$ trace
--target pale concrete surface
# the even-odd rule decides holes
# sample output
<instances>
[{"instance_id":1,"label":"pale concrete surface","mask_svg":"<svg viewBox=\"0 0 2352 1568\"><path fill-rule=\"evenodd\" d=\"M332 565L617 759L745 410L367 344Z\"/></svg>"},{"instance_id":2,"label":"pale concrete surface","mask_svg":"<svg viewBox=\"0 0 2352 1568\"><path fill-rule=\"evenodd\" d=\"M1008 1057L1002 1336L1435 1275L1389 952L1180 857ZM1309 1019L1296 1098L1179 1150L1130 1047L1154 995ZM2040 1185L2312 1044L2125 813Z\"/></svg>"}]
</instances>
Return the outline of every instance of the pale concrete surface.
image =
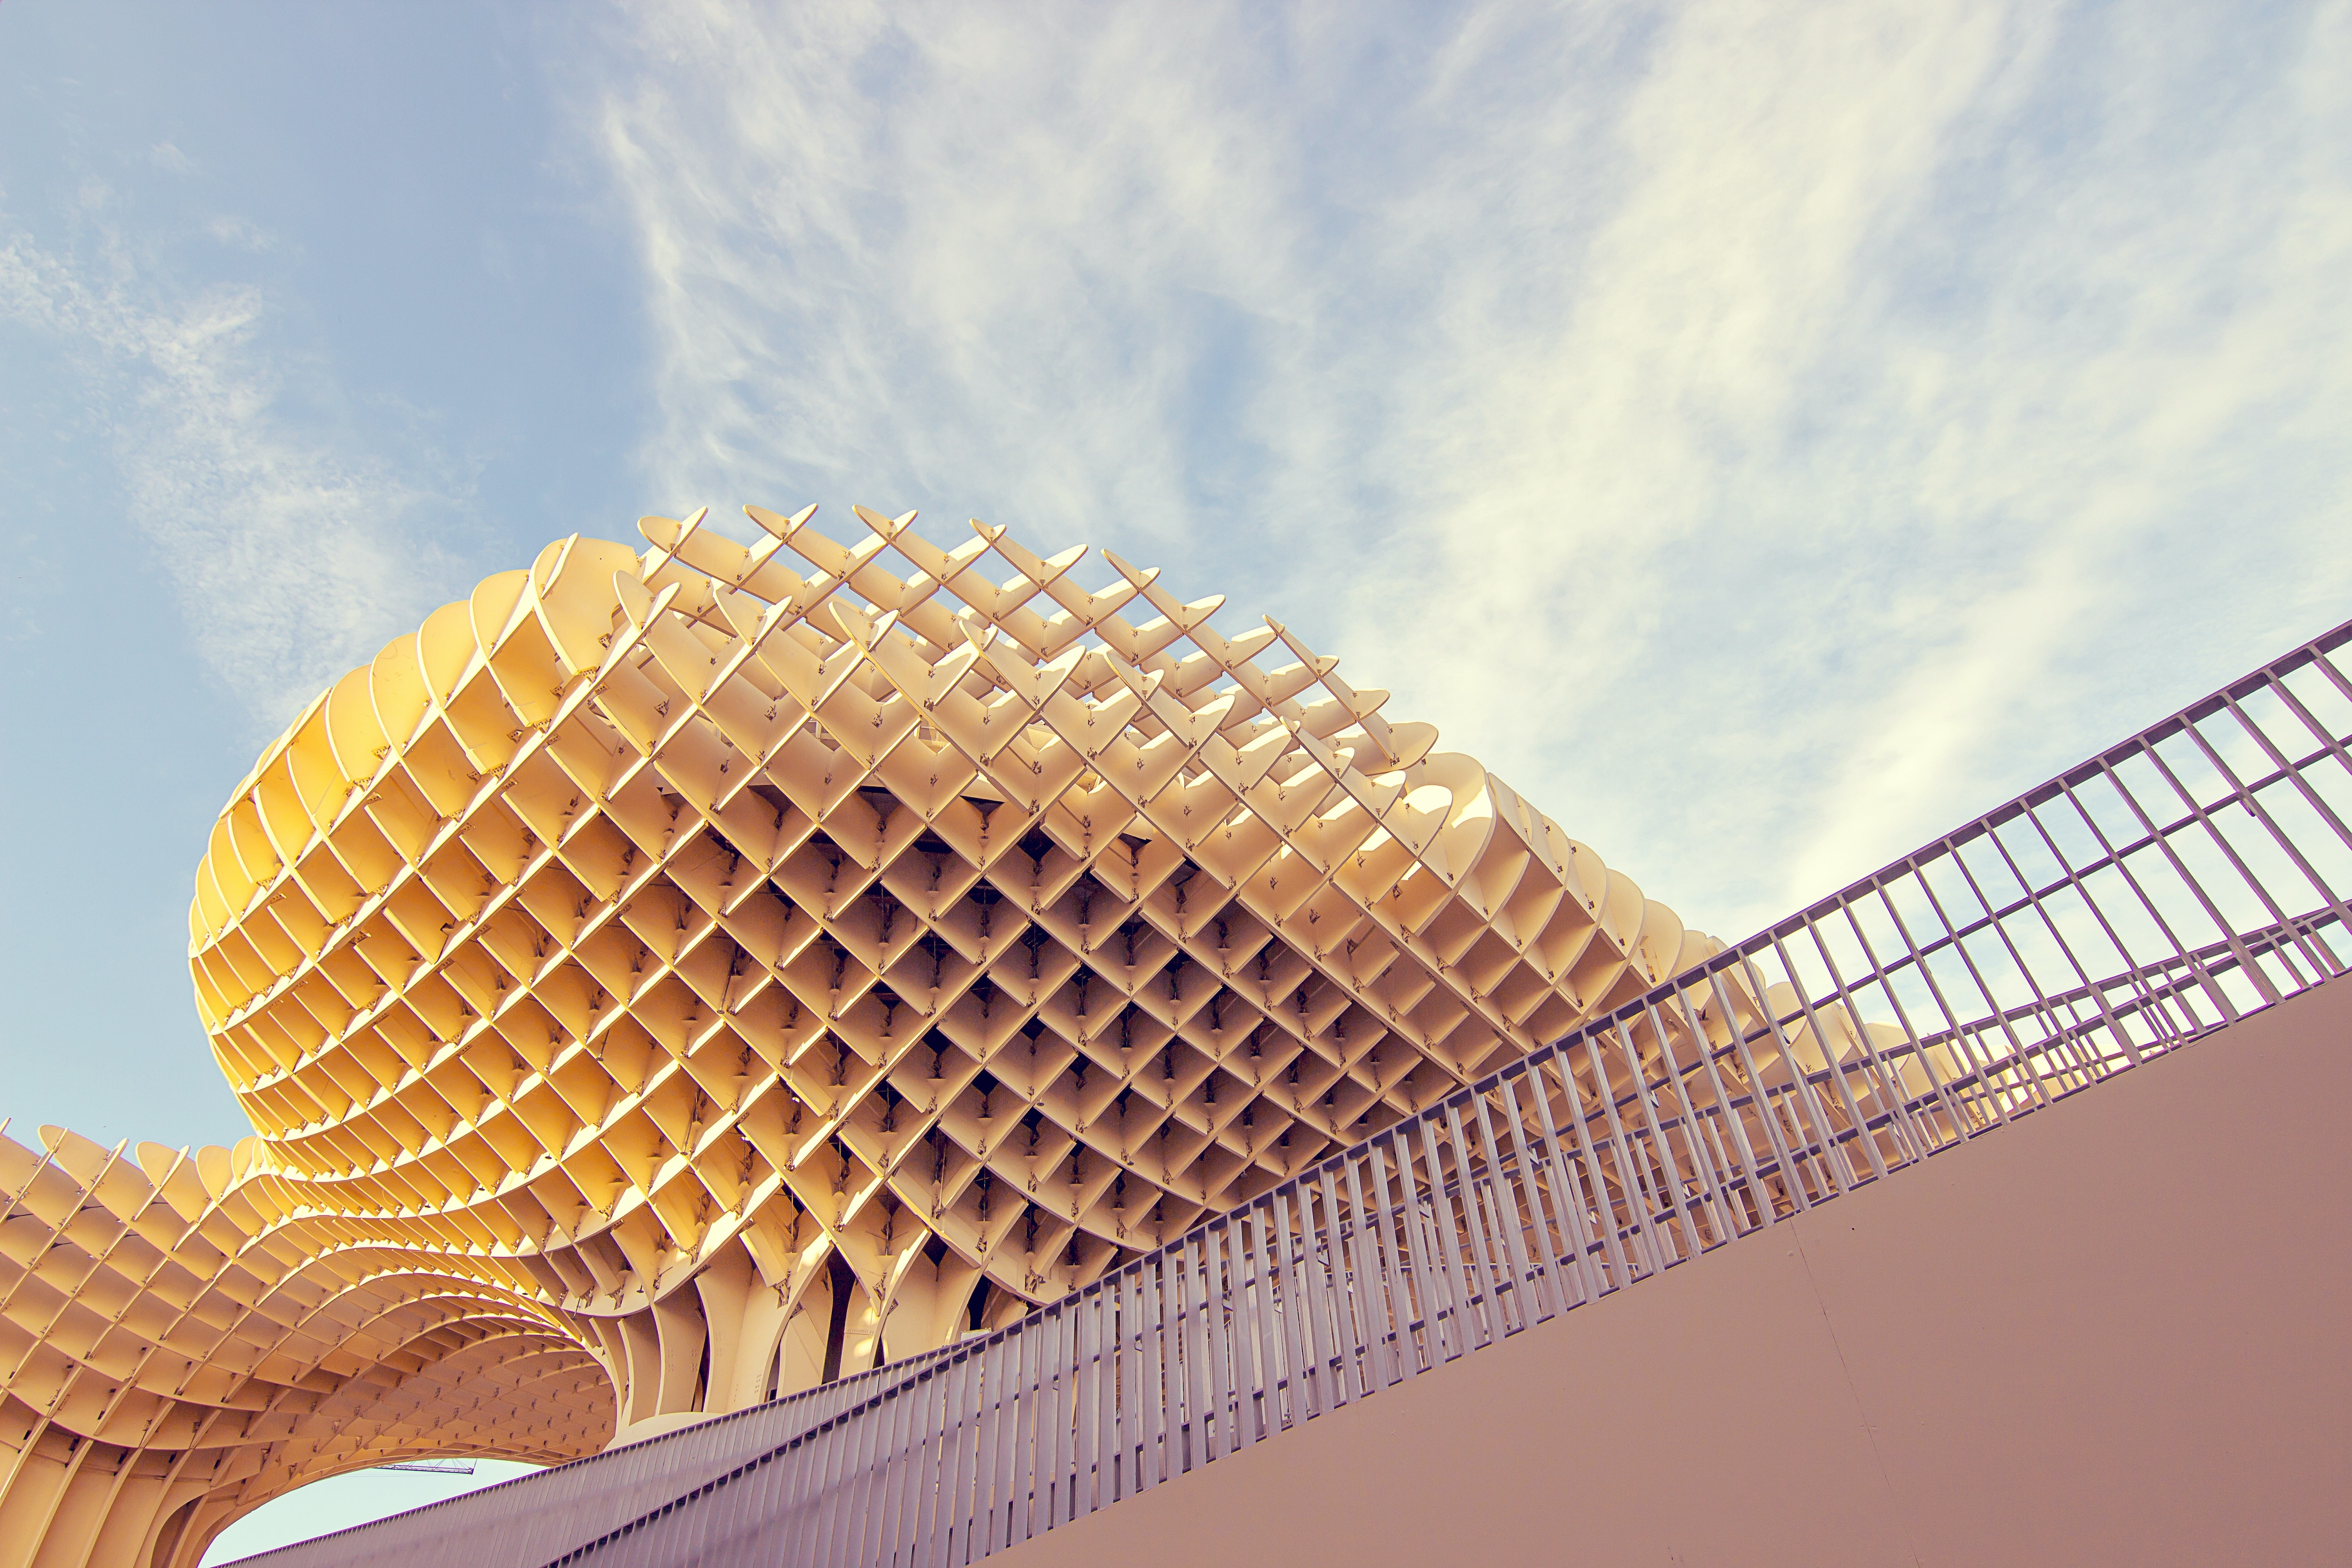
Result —
<instances>
[{"instance_id":1,"label":"pale concrete surface","mask_svg":"<svg viewBox=\"0 0 2352 1568\"><path fill-rule=\"evenodd\" d=\"M2352 1359L2345 1337L2352 1236L2344 1118L2352 1102L2352 983L2330 984L1886 1181L1015 1550L1016 1568L1334 1563L1449 1564L1468 1560L1698 1564L2329 1563L2352 1557Z\"/></svg>"}]
</instances>

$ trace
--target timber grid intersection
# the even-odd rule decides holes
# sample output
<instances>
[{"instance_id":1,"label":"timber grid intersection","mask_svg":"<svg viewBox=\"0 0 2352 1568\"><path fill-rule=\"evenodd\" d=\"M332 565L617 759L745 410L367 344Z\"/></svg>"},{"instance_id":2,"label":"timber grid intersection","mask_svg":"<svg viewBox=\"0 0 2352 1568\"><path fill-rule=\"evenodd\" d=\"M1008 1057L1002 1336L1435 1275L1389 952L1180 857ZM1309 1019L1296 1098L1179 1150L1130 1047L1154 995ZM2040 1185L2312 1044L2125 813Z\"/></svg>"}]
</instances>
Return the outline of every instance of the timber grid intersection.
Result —
<instances>
[{"instance_id":1,"label":"timber grid intersection","mask_svg":"<svg viewBox=\"0 0 2352 1568\"><path fill-rule=\"evenodd\" d=\"M667 1436L247 1561L273 1567L409 1563L642 1565L756 1560L848 1567L965 1563L1113 1504L1997 1128L2342 973L2352 952L2352 683L2332 656L2352 640L2349 623L1258 1197L1011 1326ZM1772 1004L1744 1024L1731 988Z\"/></svg>"}]
</instances>

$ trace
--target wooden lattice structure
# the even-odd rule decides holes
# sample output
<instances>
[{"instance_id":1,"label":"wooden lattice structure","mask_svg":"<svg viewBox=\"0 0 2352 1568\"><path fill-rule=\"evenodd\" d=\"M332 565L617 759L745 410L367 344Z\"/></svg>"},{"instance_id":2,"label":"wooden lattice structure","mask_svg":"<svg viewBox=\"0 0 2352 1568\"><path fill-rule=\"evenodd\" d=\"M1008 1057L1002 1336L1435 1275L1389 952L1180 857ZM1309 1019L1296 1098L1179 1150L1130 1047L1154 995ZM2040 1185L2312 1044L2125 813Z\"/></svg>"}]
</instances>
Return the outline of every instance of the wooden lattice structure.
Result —
<instances>
[{"instance_id":1,"label":"wooden lattice structure","mask_svg":"<svg viewBox=\"0 0 2352 1568\"><path fill-rule=\"evenodd\" d=\"M646 552L574 536L439 611L316 700L236 791L198 870L190 948L199 1011L256 1133L231 1151L104 1150L51 1128L39 1155L0 1139L1 1563L188 1565L224 1523L302 1480L391 1459L453 1451L555 1460L941 1344L1064 1295L1718 950L1423 724L1396 723L1276 622L1233 638L1125 562L1099 593L990 526L950 552L862 508L867 538L845 547L794 518L746 509L767 536L749 550L691 521L645 520Z\"/></svg>"}]
</instances>

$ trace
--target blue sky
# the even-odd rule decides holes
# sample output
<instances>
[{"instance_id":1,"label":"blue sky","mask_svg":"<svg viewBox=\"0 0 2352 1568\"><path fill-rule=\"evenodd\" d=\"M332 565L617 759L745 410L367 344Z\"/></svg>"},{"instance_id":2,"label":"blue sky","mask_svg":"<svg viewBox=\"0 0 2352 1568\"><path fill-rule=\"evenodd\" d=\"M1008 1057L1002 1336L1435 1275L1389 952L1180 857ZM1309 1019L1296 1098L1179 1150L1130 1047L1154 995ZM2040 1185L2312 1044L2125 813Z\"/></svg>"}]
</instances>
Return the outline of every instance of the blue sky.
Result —
<instances>
[{"instance_id":1,"label":"blue sky","mask_svg":"<svg viewBox=\"0 0 2352 1568\"><path fill-rule=\"evenodd\" d=\"M637 515L740 505L919 508L937 540L981 516L1046 551L1082 542L1162 565L1188 595L1227 591L1235 625L1270 612L1483 760L1698 927L1738 937L2352 613L2352 5L2227 4L982 5L145 5L0 4L0 497L5 497L0 1113L114 1138L227 1142L244 1127L195 1026L184 965L189 881L212 816L260 748L319 688L439 604L567 531L630 539Z\"/></svg>"}]
</instances>

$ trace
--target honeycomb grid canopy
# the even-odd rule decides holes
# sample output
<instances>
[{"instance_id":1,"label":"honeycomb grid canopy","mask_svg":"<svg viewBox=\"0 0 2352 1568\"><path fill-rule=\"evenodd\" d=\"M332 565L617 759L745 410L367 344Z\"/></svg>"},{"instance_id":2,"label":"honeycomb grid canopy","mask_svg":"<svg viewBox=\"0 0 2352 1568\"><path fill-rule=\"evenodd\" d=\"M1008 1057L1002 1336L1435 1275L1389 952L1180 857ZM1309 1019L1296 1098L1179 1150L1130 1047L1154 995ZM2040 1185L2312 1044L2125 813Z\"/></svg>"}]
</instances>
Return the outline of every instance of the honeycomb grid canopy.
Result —
<instances>
[{"instance_id":1,"label":"honeycomb grid canopy","mask_svg":"<svg viewBox=\"0 0 2352 1568\"><path fill-rule=\"evenodd\" d=\"M862 507L853 546L812 527L813 507L790 517L746 507L764 537L749 549L691 520L643 519L646 550L574 535L439 610L314 701L234 793L198 868L189 948L196 1000L216 1058L257 1131L234 1150L109 1152L51 1128L39 1155L0 1139L0 1198L13 1217L50 1218L47 1253L0 1255L0 1287L57 1305L44 1331L10 1316L0 1532L52 1560L190 1568L223 1524L308 1479L432 1452L560 1459L948 1342L1060 1296L1719 950L1423 724L1395 721L1276 621L1232 638L1125 561L1101 593L987 524L952 551Z\"/></svg>"}]
</instances>

